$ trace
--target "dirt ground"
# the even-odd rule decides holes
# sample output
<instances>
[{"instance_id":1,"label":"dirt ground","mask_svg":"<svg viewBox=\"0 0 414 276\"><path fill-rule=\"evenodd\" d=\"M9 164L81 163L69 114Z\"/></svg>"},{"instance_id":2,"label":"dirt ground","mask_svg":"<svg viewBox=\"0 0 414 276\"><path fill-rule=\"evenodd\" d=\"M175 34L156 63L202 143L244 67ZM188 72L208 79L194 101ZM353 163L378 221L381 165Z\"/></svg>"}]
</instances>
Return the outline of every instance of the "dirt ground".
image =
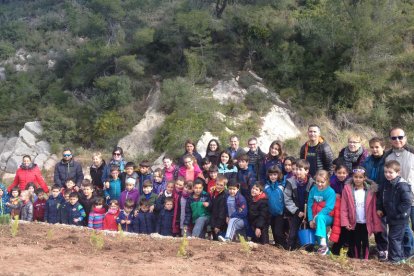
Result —
<instances>
[{"instance_id":1,"label":"dirt ground","mask_svg":"<svg viewBox=\"0 0 414 276\"><path fill-rule=\"evenodd\" d=\"M250 252L246 252L240 243L233 243L229 244L197 239L188 238L187 257L176 256L183 239L169 238L162 238L154 236L139 235L102 234L104 242L103 248L99 249L90 243L92 230L85 228L57 225L49 225L41 223L20 223L18 232L16 237L12 237L9 225L0 225L0 275L125 275L129 274L142 275L236 275L246 274L267 275L401 275L408 275L414 273L414 267L409 265L395 266L378 262L374 260L365 261L351 260L347 261L335 260L328 256L319 256L302 251L290 252L284 251L269 245L253 247Z\"/></svg>"}]
</instances>

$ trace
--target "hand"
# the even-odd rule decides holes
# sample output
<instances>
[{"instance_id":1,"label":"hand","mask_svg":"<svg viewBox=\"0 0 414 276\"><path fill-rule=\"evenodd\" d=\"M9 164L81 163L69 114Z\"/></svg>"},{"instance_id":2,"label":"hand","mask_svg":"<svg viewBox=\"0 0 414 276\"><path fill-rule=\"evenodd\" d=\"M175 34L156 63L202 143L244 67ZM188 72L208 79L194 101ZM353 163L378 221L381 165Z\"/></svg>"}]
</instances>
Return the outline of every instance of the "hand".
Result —
<instances>
[{"instance_id":1,"label":"hand","mask_svg":"<svg viewBox=\"0 0 414 276\"><path fill-rule=\"evenodd\" d=\"M80 221L78 220L80 219L76 218L72 220L76 223Z\"/></svg>"},{"instance_id":2,"label":"hand","mask_svg":"<svg viewBox=\"0 0 414 276\"><path fill-rule=\"evenodd\" d=\"M383 217L384 214L383 213L381 210L377 210L377 214L379 217Z\"/></svg>"},{"instance_id":3,"label":"hand","mask_svg":"<svg viewBox=\"0 0 414 276\"><path fill-rule=\"evenodd\" d=\"M299 212L298 215L299 219L300 218L304 217L304 212Z\"/></svg>"},{"instance_id":4,"label":"hand","mask_svg":"<svg viewBox=\"0 0 414 276\"><path fill-rule=\"evenodd\" d=\"M137 216L139 212L140 211L136 210L134 212L134 216Z\"/></svg>"},{"instance_id":5,"label":"hand","mask_svg":"<svg viewBox=\"0 0 414 276\"><path fill-rule=\"evenodd\" d=\"M105 182L105 189L109 189L110 187L110 183L109 182Z\"/></svg>"},{"instance_id":6,"label":"hand","mask_svg":"<svg viewBox=\"0 0 414 276\"><path fill-rule=\"evenodd\" d=\"M226 222L228 225L230 218L229 217L226 217Z\"/></svg>"},{"instance_id":7,"label":"hand","mask_svg":"<svg viewBox=\"0 0 414 276\"><path fill-rule=\"evenodd\" d=\"M314 221L310 221L309 226L311 227L309 228L315 229L316 227L316 223Z\"/></svg>"},{"instance_id":8,"label":"hand","mask_svg":"<svg viewBox=\"0 0 414 276\"><path fill-rule=\"evenodd\" d=\"M216 233L217 235L220 231L220 229L218 228L214 228L215 235Z\"/></svg>"},{"instance_id":9,"label":"hand","mask_svg":"<svg viewBox=\"0 0 414 276\"><path fill-rule=\"evenodd\" d=\"M78 192L80 188L77 186L75 186L74 189L77 193Z\"/></svg>"},{"instance_id":10,"label":"hand","mask_svg":"<svg viewBox=\"0 0 414 276\"><path fill-rule=\"evenodd\" d=\"M149 209L149 211L151 214L154 210L154 205L151 205Z\"/></svg>"},{"instance_id":11,"label":"hand","mask_svg":"<svg viewBox=\"0 0 414 276\"><path fill-rule=\"evenodd\" d=\"M203 202L203 206L206 207L210 206L209 205L209 203L207 202Z\"/></svg>"},{"instance_id":12,"label":"hand","mask_svg":"<svg viewBox=\"0 0 414 276\"><path fill-rule=\"evenodd\" d=\"M258 228L256 228L255 233L256 237L260 238L261 234L261 230Z\"/></svg>"},{"instance_id":13,"label":"hand","mask_svg":"<svg viewBox=\"0 0 414 276\"><path fill-rule=\"evenodd\" d=\"M349 226L346 226L347 231L348 230L352 230L352 226L351 225L347 225Z\"/></svg>"},{"instance_id":14,"label":"hand","mask_svg":"<svg viewBox=\"0 0 414 276\"><path fill-rule=\"evenodd\" d=\"M126 220L126 224L128 225L132 223L131 222L130 220Z\"/></svg>"},{"instance_id":15,"label":"hand","mask_svg":"<svg viewBox=\"0 0 414 276\"><path fill-rule=\"evenodd\" d=\"M125 224L126 221L125 220L121 220L121 224Z\"/></svg>"}]
</instances>

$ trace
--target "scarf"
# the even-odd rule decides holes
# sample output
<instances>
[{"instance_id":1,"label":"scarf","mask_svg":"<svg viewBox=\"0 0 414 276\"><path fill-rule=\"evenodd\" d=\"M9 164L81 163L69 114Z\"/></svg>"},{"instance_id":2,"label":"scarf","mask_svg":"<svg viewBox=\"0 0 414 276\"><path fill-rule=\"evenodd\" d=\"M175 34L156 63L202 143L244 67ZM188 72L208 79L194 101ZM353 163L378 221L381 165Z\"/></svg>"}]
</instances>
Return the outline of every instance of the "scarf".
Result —
<instances>
[{"instance_id":1,"label":"scarf","mask_svg":"<svg viewBox=\"0 0 414 276\"><path fill-rule=\"evenodd\" d=\"M262 199L266 199L267 198L265 193L263 191L262 193L258 195L253 198L253 202L257 202Z\"/></svg>"},{"instance_id":2,"label":"scarf","mask_svg":"<svg viewBox=\"0 0 414 276\"><path fill-rule=\"evenodd\" d=\"M33 163L31 163L27 166L23 164L22 163L20 167L24 170L29 170L33 168L35 166L37 166Z\"/></svg>"},{"instance_id":3,"label":"scarf","mask_svg":"<svg viewBox=\"0 0 414 276\"><path fill-rule=\"evenodd\" d=\"M363 151L363 148L361 147L355 152L351 152L347 146L344 151L344 157L343 155L345 165L348 167L349 171L352 171L353 164L357 162L358 158L362 155Z\"/></svg>"},{"instance_id":4,"label":"scarf","mask_svg":"<svg viewBox=\"0 0 414 276\"><path fill-rule=\"evenodd\" d=\"M109 208L108 213L110 214L114 214L118 213L118 208L114 209L116 208Z\"/></svg>"}]
</instances>

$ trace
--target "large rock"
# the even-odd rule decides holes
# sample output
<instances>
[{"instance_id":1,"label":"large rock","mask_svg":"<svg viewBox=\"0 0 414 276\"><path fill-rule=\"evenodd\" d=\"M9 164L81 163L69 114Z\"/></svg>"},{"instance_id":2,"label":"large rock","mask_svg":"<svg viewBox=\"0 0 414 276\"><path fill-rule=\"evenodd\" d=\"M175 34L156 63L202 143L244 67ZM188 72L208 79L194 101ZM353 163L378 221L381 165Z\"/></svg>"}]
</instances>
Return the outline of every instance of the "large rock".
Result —
<instances>
[{"instance_id":1,"label":"large rock","mask_svg":"<svg viewBox=\"0 0 414 276\"><path fill-rule=\"evenodd\" d=\"M19 131L19 136L23 142L27 144L30 147L35 146L36 142L36 137L30 132L25 128L24 128Z\"/></svg>"},{"instance_id":2,"label":"large rock","mask_svg":"<svg viewBox=\"0 0 414 276\"><path fill-rule=\"evenodd\" d=\"M6 74L5 69L4 67L0 67L0 81L2 81L6 80Z\"/></svg>"},{"instance_id":3,"label":"large rock","mask_svg":"<svg viewBox=\"0 0 414 276\"><path fill-rule=\"evenodd\" d=\"M162 168L164 167L163 163L163 159L165 155L165 152L161 154L153 163L151 168L154 172L155 169Z\"/></svg>"},{"instance_id":4,"label":"large rock","mask_svg":"<svg viewBox=\"0 0 414 276\"><path fill-rule=\"evenodd\" d=\"M47 170L48 171L53 170L58 161L57 160L57 155L56 158L52 157L51 157L45 161L43 165L43 169Z\"/></svg>"},{"instance_id":5,"label":"large rock","mask_svg":"<svg viewBox=\"0 0 414 276\"><path fill-rule=\"evenodd\" d=\"M212 88L213 98L217 100L222 104L227 104L232 102L236 103L240 103L243 102L244 98L247 93L247 90L239 86L238 82L233 78L233 79L226 81L220 81Z\"/></svg>"},{"instance_id":6,"label":"large rock","mask_svg":"<svg viewBox=\"0 0 414 276\"><path fill-rule=\"evenodd\" d=\"M8 140L7 138L2 136L1 134L0 136L0 153L3 152L4 147Z\"/></svg>"},{"instance_id":7,"label":"large rock","mask_svg":"<svg viewBox=\"0 0 414 276\"><path fill-rule=\"evenodd\" d=\"M13 151L13 150L15 147L16 143L18 139L18 137L13 137L9 139L8 140L6 143L3 148L3 152L9 151Z\"/></svg>"},{"instance_id":8,"label":"large rock","mask_svg":"<svg viewBox=\"0 0 414 276\"><path fill-rule=\"evenodd\" d=\"M211 134L213 133L209 132L205 132L200 138L196 146L197 152L203 157L205 156L208 144L211 139L217 139L218 141L218 137Z\"/></svg>"},{"instance_id":9,"label":"large rock","mask_svg":"<svg viewBox=\"0 0 414 276\"><path fill-rule=\"evenodd\" d=\"M31 156L32 158L36 156L36 153L34 149L29 146L23 141L22 137L19 137L17 140L13 154L14 155L22 156L27 155Z\"/></svg>"},{"instance_id":10,"label":"large rock","mask_svg":"<svg viewBox=\"0 0 414 276\"><path fill-rule=\"evenodd\" d=\"M4 151L6 152L2 152L2 154L0 156L0 170L4 170L6 169L7 161L10 157L12 155L12 151Z\"/></svg>"},{"instance_id":11,"label":"large rock","mask_svg":"<svg viewBox=\"0 0 414 276\"><path fill-rule=\"evenodd\" d=\"M33 162L38 165L40 169L42 169L44 165L44 164L48 159L49 157L50 156L44 153L40 153L42 154L37 155L34 160Z\"/></svg>"},{"instance_id":12,"label":"large rock","mask_svg":"<svg viewBox=\"0 0 414 276\"><path fill-rule=\"evenodd\" d=\"M15 156L12 156L8 159L5 171L8 173L15 173L17 169L20 165L22 162L22 156L18 156L14 155Z\"/></svg>"},{"instance_id":13,"label":"large rock","mask_svg":"<svg viewBox=\"0 0 414 276\"><path fill-rule=\"evenodd\" d=\"M42 126L40 122L41 121L35 121L33 122L29 122L25 123L24 128L25 129L30 132L37 137L38 137L42 134L43 130Z\"/></svg>"},{"instance_id":14,"label":"large rock","mask_svg":"<svg viewBox=\"0 0 414 276\"><path fill-rule=\"evenodd\" d=\"M43 153L49 155L50 155L51 151L51 147L49 143L46 141L39 141L41 142L37 142L34 148L37 153L39 154Z\"/></svg>"}]
</instances>

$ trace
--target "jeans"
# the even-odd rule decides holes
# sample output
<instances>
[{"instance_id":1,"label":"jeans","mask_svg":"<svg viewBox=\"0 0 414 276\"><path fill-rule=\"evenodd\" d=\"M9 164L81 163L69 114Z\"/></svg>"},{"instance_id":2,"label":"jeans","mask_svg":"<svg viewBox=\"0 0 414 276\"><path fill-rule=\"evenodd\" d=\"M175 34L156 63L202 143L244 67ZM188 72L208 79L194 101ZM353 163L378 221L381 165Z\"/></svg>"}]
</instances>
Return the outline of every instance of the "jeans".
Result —
<instances>
[{"instance_id":1,"label":"jeans","mask_svg":"<svg viewBox=\"0 0 414 276\"><path fill-rule=\"evenodd\" d=\"M237 218L231 218L229 221L225 238L231 239L232 241L237 230L240 230L244 228L245 227L243 219Z\"/></svg>"},{"instance_id":2,"label":"jeans","mask_svg":"<svg viewBox=\"0 0 414 276\"><path fill-rule=\"evenodd\" d=\"M407 258L411 256L414 252L413 253L414 247L414 241L412 232L409 224L407 224L404 230L404 233L402 242L402 246L404 257Z\"/></svg>"},{"instance_id":3,"label":"jeans","mask_svg":"<svg viewBox=\"0 0 414 276\"><path fill-rule=\"evenodd\" d=\"M208 223L209 219L209 217L203 216L201 217L200 217L195 220L194 227L192 231L192 236L201 238L205 238L205 229Z\"/></svg>"},{"instance_id":4,"label":"jeans","mask_svg":"<svg viewBox=\"0 0 414 276\"><path fill-rule=\"evenodd\" d=\"M403 238L408 225L401 224L399 225L389 225L388 241L389 245L389 251L388 260L395 262L401 261L404 257L403 248Z\"/></svg>"}]
</instances>

